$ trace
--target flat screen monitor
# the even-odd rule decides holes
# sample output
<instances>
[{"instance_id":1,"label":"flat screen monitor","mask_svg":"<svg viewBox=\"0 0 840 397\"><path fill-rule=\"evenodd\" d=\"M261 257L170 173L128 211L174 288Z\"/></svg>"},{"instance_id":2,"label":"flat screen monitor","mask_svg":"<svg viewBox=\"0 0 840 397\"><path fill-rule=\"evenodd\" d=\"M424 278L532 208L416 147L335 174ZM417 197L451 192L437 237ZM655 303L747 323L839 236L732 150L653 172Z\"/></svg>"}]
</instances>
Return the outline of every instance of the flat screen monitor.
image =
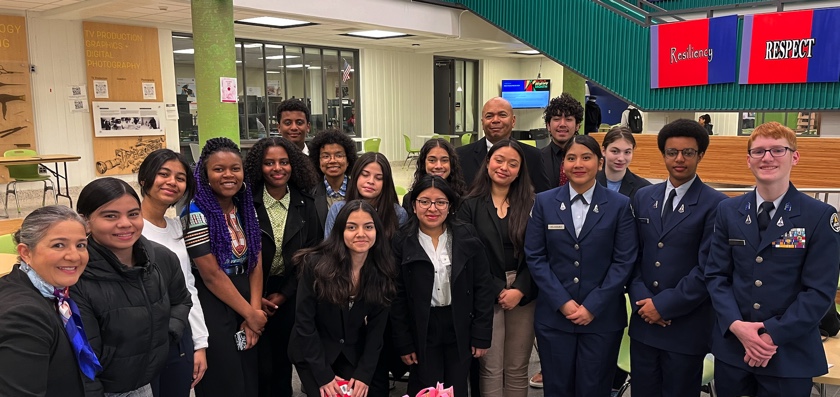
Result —
<instances>
[{"instance_id":1,"label":"flat screen monitor","mask_svg":"<svg viewBox=\"0 0 840 397\"><path fill-rule=\"evenodd\" d=\"M543 108L548 105L550 98L550 79L529 79L523 80L519 80L502 80L501 89L501 96L505 99L509 101L513 109L538 108Z\"/></svg>"}]
</instances>

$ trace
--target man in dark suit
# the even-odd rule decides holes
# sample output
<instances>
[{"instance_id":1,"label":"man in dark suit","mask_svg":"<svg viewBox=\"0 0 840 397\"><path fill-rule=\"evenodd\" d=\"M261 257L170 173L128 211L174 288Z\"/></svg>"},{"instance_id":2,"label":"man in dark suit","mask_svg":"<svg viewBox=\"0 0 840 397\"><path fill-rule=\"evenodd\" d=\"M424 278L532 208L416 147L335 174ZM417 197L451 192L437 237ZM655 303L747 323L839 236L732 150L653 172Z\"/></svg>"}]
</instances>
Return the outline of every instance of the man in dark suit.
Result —
<instances>
[{"instance_id":1,"label":"man in dark suit","mask_svg":"<svg viewBox=\"0 0 840 397\"><path fill-rule=\"evenodd\" d=\"M665 125L659 133L658 142L669 176L665 182L641 188L631 201L639 233L639 257L628 290L635 313L631 316L629 329L631 366L633 370L633 392L645 396L657 397L698 395L700 386L705 355L710 351L710 336L714 318L705 283L704 269L713 232L717 204L727 197L703 183L695 172L709 144L709 138L704 128L692 120L681 119Z\"/></svg>"},{"instance_id":2,"label":"man in dark suit","mask_svg":"<svg viewBox=\"0 0 840 397\"><path fill-rule=\"evenodd\" d=\"M540 150L543 166L547 175L549 183L552 188L561 185L561 177L564 183L566 178L562 174L561 170L564 154L562 148L572 135L577 135L583 118L584 108L570 93L564 93L560 96L553 98L545 109L544 116L546 127L551 137L551 143Z\"/></svg>"},{"instance_id":3,"label":"man in dark suit","mask_svg":"<svg viewBox=\"0 0 840 397\"><path fill-rule=\"evenodd\" d=\"M481 169L489 148L497 142L503 139L511 139L511 133L515 125L515 116L509 102L501 97L495 97L486 102L482 110L482 125L485 137L473 143L456 149L460 162L465 182L468 186L472 184L475 177ZM539 150L529 145L520 144L525 156L524 160L528 166L530 179L537 193L547 190L552 187L549 182L541 163Z\"/></svg>"},{"instance_id":4,"label":"man in dark suit","mask_svg":"<svg viewBox=\"0 0 840 397\"><path fill-rule=\"evenodd\" d=\"M707 286L718 320L712 334L712 350L715 356L715 385L720 396L767 396L790 397L809 396L813 377L827 373L827 364L818 328L819 321L833 304L840 266L840 221L834 208L798 191L790 182L790 172L799 159L794 131L774 121L756 127L749 139L747 163L756 179L756 189L750 193L725 200L719 204L709 257L705 271Z\"/></svg>"}]
</instances>

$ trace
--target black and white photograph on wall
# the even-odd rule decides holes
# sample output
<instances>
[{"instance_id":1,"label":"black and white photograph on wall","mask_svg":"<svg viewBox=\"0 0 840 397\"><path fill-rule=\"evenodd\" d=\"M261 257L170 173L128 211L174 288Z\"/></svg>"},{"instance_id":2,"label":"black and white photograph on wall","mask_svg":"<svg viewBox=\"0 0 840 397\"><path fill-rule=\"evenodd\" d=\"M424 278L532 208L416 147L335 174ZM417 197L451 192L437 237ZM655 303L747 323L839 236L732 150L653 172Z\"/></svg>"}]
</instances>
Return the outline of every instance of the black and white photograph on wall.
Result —
<instances>
[{"instance_id":1,"label":"black and white photograph on wall","mask_svg":"<svg viewBox=\"0 0 840 397\"><path fill-rule=\"evenodd\" d=\"M132 136L159 135L164 135L162 123L164 116L164 108L162 103L118 102L94 102L93 108L94 114L94 120L98 120L95 126L95 136L100 137Z\"/></svg>"}]
</instances>

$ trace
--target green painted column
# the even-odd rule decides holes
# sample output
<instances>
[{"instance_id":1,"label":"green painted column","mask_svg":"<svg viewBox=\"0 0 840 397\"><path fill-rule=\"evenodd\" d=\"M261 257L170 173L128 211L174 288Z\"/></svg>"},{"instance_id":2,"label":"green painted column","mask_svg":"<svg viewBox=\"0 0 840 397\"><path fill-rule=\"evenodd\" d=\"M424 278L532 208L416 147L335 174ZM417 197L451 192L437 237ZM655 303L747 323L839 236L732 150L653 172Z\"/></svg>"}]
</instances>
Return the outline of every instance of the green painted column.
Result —
<instances>
[{"instance_id":1,"label":"green painted column","mask_svg":"<svg viewBox=\"0 0 840 397\"><path fill-rule=\"evenodd\" d=\"M233 19L233 0L192 0L191 4L196 85L199 143L202 147L208 139L216 137L228 137L239 145L239 127L238 108L236 103L222 103L220 92L220 77L236 77L236 52Z\"/></svg>"},{"instance_id":2,"label":"green painted column","mask_svg":"<svg viewBox=\"0 0 840 397\"><path fill-rule=\"evenodd\" d=\"M585 94L585 79L581 76L567 68L563 67L563 91L570 94L584 106L586 101ZM580 127L579 132L582 136L584 125L585 120L582 120Z\"/></svg>"}]
</instances>

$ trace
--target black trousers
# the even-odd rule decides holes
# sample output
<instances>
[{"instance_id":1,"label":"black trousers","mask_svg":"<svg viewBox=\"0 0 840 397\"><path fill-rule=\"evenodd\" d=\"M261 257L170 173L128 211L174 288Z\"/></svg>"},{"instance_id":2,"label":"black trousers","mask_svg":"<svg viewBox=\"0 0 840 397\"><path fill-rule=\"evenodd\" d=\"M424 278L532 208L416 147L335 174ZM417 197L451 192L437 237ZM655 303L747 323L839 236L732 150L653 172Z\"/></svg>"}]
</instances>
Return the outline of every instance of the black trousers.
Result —
<instances>
[{"instance_id":1,"label":"black trousers","mask_svg":"<svg viewBox=\"0 0 840 397\"><path fill-rule=\"evenodd\" d=\"M638 395L654 397L681 396L688 396L699 395L700 391L705 354L689 355L659 349L631 339L630 347L632 388Z\"/></svg>"},{"instance_id":2,"label":"black trousers","mask_svg":"<svg viewBox=\"0 0 840 397\"><path fill-rule=\"evenodd\" d=\"M761 397L806 397L811 396L812 378L785 378L755 374L715 359L715 388L719 397L738 397L742 396Z\"/></svg>"},{"instance_id":3,"label":"black trousers","mask_svg":"<svg viewBox=\"0 0 840 397\"><path fill-rule=\"evenodd\" d=\"M192 380L194 359L194 348L190 326L186 326L184 330L181 340L176 343L170 342L170 349L168 358L166 363L159 375L152 380L151 385L153 393L155 397L189 397L190 393Z\"/></svg>"},{"instance_id":4,"label":"black trousers","mask_svg":"<svg viewBox=\"0 0 840 397\"><path fill-rule=\"evenodd\" d=\"M196 397L256 397L258 390L258 359L257 348L241 351L237 350L234 338L234 334L239 331L244 319L212 293L204 283L198 272L194 271L196 278L196 286L205 316L205 320L209 333L208 342L209 346L206 352L208 367L202 380L195 388ZM233 285L246 300L250 299L250 288L248 274L230 276Z\"/></svg>"},{"instance_id":5,"label":"black trousers","mask_svg":"<svg viewBox=\"0 0 840 397\"><path fill-rule=\"evenodd\" d=\"M269 318L264 331L258 343L257 348L259 355L259 397L293 397L292 378L292 364L288 355L289 340L295 320L295 296L287 297L287 299L275 312L273 316Z\"/></svg>"},{"instance_id":6,"label":"black trousers","mask_svg":"<svg viewBox=\"0 0 840 397\"><path fill-rule=\"evenodd\" d=\"M414 396L425 387L434 387L438 381L449 387L454 387L455 397L465 397L469 396L467 389L470 365L472 358L470 352L460 352L458 348L451 307L433 307L430 312L428 334L427 334L425 351L417 351L418 364L412 365L408 386L408 396Z\"/></svg>"}]
</instances>

